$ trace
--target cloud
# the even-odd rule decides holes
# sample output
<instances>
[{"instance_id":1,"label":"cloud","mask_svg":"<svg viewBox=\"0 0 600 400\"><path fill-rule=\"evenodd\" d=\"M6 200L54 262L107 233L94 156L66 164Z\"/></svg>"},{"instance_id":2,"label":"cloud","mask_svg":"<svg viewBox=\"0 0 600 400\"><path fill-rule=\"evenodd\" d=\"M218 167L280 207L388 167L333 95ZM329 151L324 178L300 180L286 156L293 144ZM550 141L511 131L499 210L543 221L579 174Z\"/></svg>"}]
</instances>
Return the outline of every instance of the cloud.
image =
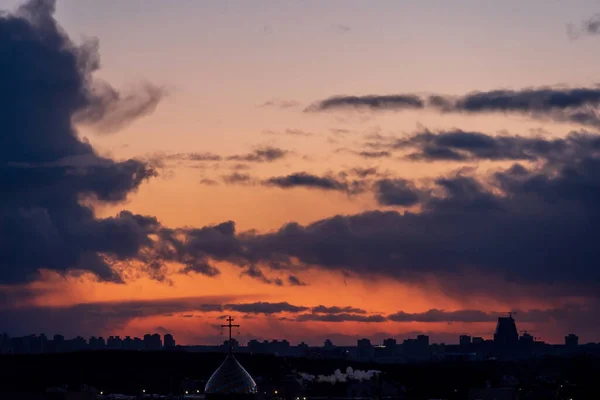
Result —
<instances>
[{"instance_id":1,"label":"cloud","mask_svg":"<svg viewBox=\"0 0 600 400\"><path fill-rule=\"evenodd\" d=\"M590 18L581 22L580 27L576 28L573 24L567 24L567 32L568 36L572 39L577 39L583 35L592 36L596 35L600 35L600 14L596 14Z\"/></svg>"},{"instance_id":2,"label":"cloud","mask_svg":"<svg viewBox=\"0 0 600 400\"><path fill-rule=\"evenodd\" d=\"M498 90L474 92L463 96L449 96L437 94L424 97L412 94L354 96L336 96L319 101L308 107L305 111L310 112L328 111L339 109L359 109L400 111L410 109L421 109L425 108L437 111L441 113L459 113L474 114L497 113L525 115L531 118L579 125L600 128L600 118L598 109L600 105L600 88L596 87L564 88L539 87L517 90Z\"/></svg>"},{"instance_id":3,"label":"cloud","mask_svg":"<svg viewBox=\"0 0 600 400\"><path fill-rule=\"evenodd\" d=\"M275 259L280 266L293 261L326 269L354 272L364 276L385 275L408 282L420 282L425 277L435 277L446 290L460 291L461 284L467 290L492 290L491 286L478 288L468 285L469 269L500 282L528 285L531 294L535 287L554 287L547 295L584 294L595 296L599 276L595 263L595 238L600 236L600 231L595 230L596 222L600 222L598 210L600 187L600 157L586 156L542 164L528 169L518 164L498 171L485 178L473 176L463 172L438 178L419 203L422 211L418 213L400 213L393 211L370 211L355 215L339 215L306 225L291 222L275 232L247 237L245 243L254 260L260 259L266 263ZM458 275L466 278L456 281Z\"/></svg>"},{"instance_id":4,"label":"cloud","mask_svg":"<svg viewBox=\"0 0 600 400\"><path fill-rule=\"evenodd\" d=\"M99 131L106 132L115 132L126 127L138 118L148 115L154 112L159 102L163 99L166 94L165 89L146 82L135 87L127 94L122 94L104 82L95 81L90 94L90 102L88 106L75 114L74 117L74 122L89 125Z\"/></svg>"},{"instance_id":5,"label":"cloud","mask_svg":"<svg viewBox=\"0 0 600 400\"><path fill-rule=\"evenodd\" d=\"M304 110L308 112L324 111L347 108L364 108L376 110L385 109L403 110L408 109L420 109L424 108L424 101L415 95L377 95L355 96L343 96L334 96L311 105Z\"/></svg>"},{"instance_id":6,"label":"cloud","mask_svg":"<svg viewBox=\"0 0 600 400\"><path fill-rule=\"evenodd\" d=\"M284 189L299 187L326 190L341 191L345 192L349 190L348 185L344 182L339 181L332 177L322 177L304 172L298 172L285 176L277 177L273 177L263 181L263 185L270 186L275 186Z\"/></svg>"},{"instance_id":7,"label":"cloud","mask_svg":"<svg viewBox=\"0 0 600 400\"><path fill-rule=\"evenodd\" d=\"M583 31L588 34L592 35L596 35L600 34L600 14L596 14L591 18L583 22Z\"/></svg>"},{"instance_id":8,"label":"cloud","mask_svg":"<svg viewBox=\"0 0 600 400\"><path fill-rule=\"evenodd\" d=\"M33 332L47 332L48 328L57 329L68 336L83 335L87 336L96 335L123 328L132 320L161 316L177 316L185 319L190 315L198 316L205 313L220 313L231 312L250 316L255 315L298 314L311 310L310 307L291 304L287 302L234 302L235 298L231 296L199 296L195 297L172 298L147 300L132 300L84 303L66 306L44 306L7 304L0 307L0 317L4 321L3 326L12 334L29 334ZM12 293L10 299L14 300L21 293ZM347 311L353 307L331 307ZM35 295L41 293L27 293Z\"/></svg>"},{"instance_id":9,"label":"cloud","mask_svg":"<svg viewBox=\"0 0 600 400\"><path fill-rule=\"evenodd\" d=\"M417 161L436 161L440 160L451 161L490 160L494 161L505 160L514 160L533 161L555 159L553 160L596 154L600 149L600 136L584 132L575 132L568 134L565 138L547 139L540 136L529 137L505 135L493 136L478 132L468 132L460 130L444 131L435 133L425 130L407 138L399 139L392 145L395 149L415 149L415 151L407 155L409 159Z\"/></svg>"},{"instance_id":10,"label":"cloud","mask_svg":"<svg viewBox=\"0 0 600 400\"><path fill-rule=\"evenodd\" d=\"M360 167L355 167L350 170L349 173L354 174L363 179L373 175L375 176L379 175L379 170L375 167L364 168Z\"/></svg>"},{"instance_id":11,"label":"cloud","mask_svg":"<svg viewBox=\"0 0 600 400\"><path fill-rule=\"evenodd\" d=\"M363 314L367 313L365 310L358 308L348 306L344 307L340 307L336 306L329 307L321 305L312 308L312 313L329 314L340 314L344 313Z\"/></svg>"},{"instance_id":12,"label":"cloud","mask_svg":"<svg viewBox=\"0 0 600 400\"><path fill-rule=\"evenodd\" d=\"M251 182L252 180L251 176L248 174L244 174L236 172L229 174L222 177L223 181L228 184L247 184Z\"/></svg>"},{"instance_id":13,"label":"cloud","mask_svg":"<svg viewBox=\"0 0 600 400\"><path fill-rule=\"evenodd\" d=\"M246 162L273 162L281 159L288 155L289 151L273 147L268 146L259 148L250 153L241 155L234 155L227 157L227 160L230 160Z\"/></svg>"},{"instance_id":14,"label":"cloud","mask_svg":"<svg viewBox=\"0 0 600 400\"><path fill-rule=\"evenodd\" d=\"M489 322L495 322L499 316L503 316L505 314L489 313L477 310L470 310L448 311L432 309L422 313L406 313L402 311L389 315L387 319L397 322L426 322L430 323L443 322L464 322L468 323Z\"/></svg>"},{"instance_id":15,"label":"cloud","mask_svg":"<svg viewBox=\"0 0 600 400\"><path fill-rule=\"evenodd\" d=\"M336 24L332 25L332 27L333 30L339 33L347 33L352 31L352 29L350 26L342 24Z\"/></svg>"},{"instance_id":16,"label":"cloud","mask_svg":"<svg viewBox=\"0 0 600 400\"><path fill-rule=\"evenodd\" d=\"M314 136L314 134L310 132L305 131L298 129L290 129L288 128L283 131L279 132L280 131L273 131L271 130L263 131L263 133L271 135L279 135L283 134L293 136L301 136L305 137Z\"/></svg>"},{"instance_id":17,"label":"cloud","mask_svg":"<svg viewBox=\"0 0 600 400\"><path fill-rule=\"evenodd\" d=\"M367 158L387 158L391 157L391 153L387 151L359 151L361 152L356 152L356 154L362 157Z\"/></svg>"},{"instance_id":18,"label":"cloud","mask_svg":"<svg viewBox=\"0 0 600 400\"><path fill-rule=\"evenodd\" d=\"M287 109L296 108L301 106L300 102L293 100L289 100L273 99L267 101L260 105L260 107L267 108L272 108Z\"/></svg>"},{"instance_id":19,"label":"cloud","mask_svg":"<svg viewBox=\"0 0 600 400\"><path fill-rule=\"evenodd\" d=\"M245 275L263 282L267 284L273 284L279 286L283 286L283 281L279 278L271 279L266 276L262 270L251 264L247 269L243 271L241 275L243 276Z\"/></svg>"},{"instance_id":20,"label":"cloud","mask_svg":"<svg viewBox=\"0 0 600 400\"><path fill-rule=\"evenodd\" d=\"M3 325L13 334L29 335L33 332L47 332L49 328L54 329L69 336L83 335L89 336L117 329L122 329L131 319L173 314L191 311L207 312L222 311L224 303L234 299L229 296L203 296L199 297L105 302L86 303L67 306L31 306L0 309L0 316L3 321Z\"/></svg>"},{"instance_id":21,"label":"cloud","mask_svg":"<svg viewBox=\"0 0 600 400\"><path fill-rule=\"evenodd\" d=\"M376 198L380 204L385 205L411 206L419 203L421 196L420 191L416 188L412 182L404 179L383 179L376 182L375 187Z\"/></svg>"},{"instance_id":22,"label":"cloud","mask_svg":"<svg viewBox=\"0 0 600 400\"><path fill-rule=\"evenodd\" d=\"M289 275L288 277L288 281L289 285L294 286L307 286L307 284L299 279L297 276L293 275Z\"/></svg>"},{"instance_id":23,"label":"cloud","mask_svg":"<svg viewBox=\"0 0 600 400\"><path fill-rule=\"evenodd\" d=\"M257 303L235 304L229 304L225 306L226 309L233 311L254 314L272 314L285 312L288 313L298 313L304 311L308 309L307 307L293 305L286 302L275 303L261 302L255 302Z\"/></svg>"},{"instance_id":24,"label":"cloud","mask_svg":"<svg viewBox=\"0 0 600 400\"><path fill-rule=\"evenodd\" d=\"M18 283L37 279L40 269L49 269L62 273L72 270L90 271L100 279L118 282L122 280L112 267L115 262L137 257L141 248L150 245L149 235L159 229L156 218L137 215L124 211L113 217L100 219L95 216L93 208L80 204L82 199L103 203L118 203L123 201L145 181L156 175L155 171L142 161L132 159L119 161L99 156L87 142L79 139L72 121L79 120L113 128L119 127L152 110L154 106L150 104L160 97L156 92L153 100L148 103L135 97L114 97L117 92L105 84L101 85L112 97L96 90L98 82L91 74L99 68L97 42L89 42L77 47L65 34L53 17L55 2L48 0L35 0L27 3L14 14L1 14L0 19L0 59L11 61L0 66L0 129L3 135L0 150L0 226L0 283Z\"/></svg>"},{"instance_id":25,"label":"cloud","mask_svg":"<svg viewBox=\"0 0 600 400\"><path fill-rule=\"evenodd\" d=\"M437 309L431 309L421 313L407 313L402 311L392 314L387 317L390 321L399 322L443 323L451 323L455 322L468 323L495 323L499 317L506 316L507 312L486 312L472 309L452 311L448 311ZM539 324L561 322L569 320L573 320L573 316L579 318L584 314L590 315L597 314L597 310L593 310L587 307L583 307L575 305L567 305L560 308L520 310L514 310L513 313L520 323L535 323Z\"/></svg>"},{"instance_id":26,"label":"cloud","mask_svg":"<svg viewBox=\"0 0 600 400\"><path fill-rule=\"evenodd\" d=\"M204 178L200 180L200 182L201 184L211 186L216 186L220 184L216 181L211 179L205 178Z\"/></svg>"},{"instance_id":27,"label":"cloud","mask_svg":"<svg viewBox=\"0 0 600 400\"><path fill-rule=\"evenodd\" d=\"M294 321L303 322L309 321L330 322L351 322L374 323L381 323L387 321L386 317L379 315L368 315L345 313L340 313L338 314L301 314L296 317Z\"/></svg>"}]
</instances>

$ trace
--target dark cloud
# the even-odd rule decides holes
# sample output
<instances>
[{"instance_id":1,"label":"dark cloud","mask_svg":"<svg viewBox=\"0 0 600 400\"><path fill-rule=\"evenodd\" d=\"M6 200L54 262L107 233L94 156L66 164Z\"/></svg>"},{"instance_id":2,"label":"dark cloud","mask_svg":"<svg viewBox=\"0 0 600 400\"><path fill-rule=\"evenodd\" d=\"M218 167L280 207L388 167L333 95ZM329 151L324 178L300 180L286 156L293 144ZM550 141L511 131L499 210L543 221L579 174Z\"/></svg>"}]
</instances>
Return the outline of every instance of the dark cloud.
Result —
<instances>
[{"instance_id":1,"label":"dark cloud","mask_svg":"<svg viewBox=\"0 0 600 400\"><path fill-rule=\"evenodd\" d=\"M344 313L359 314L364 314L368 313L365 310L358 308L348 306L344 307L340 307L336 306L329 307L320 305L311 309L312 313L319 314L340 314Z\"/></svg>"},{"instance_id":2,"label":"dark cloud","mask_svg":"<svg viewBox=\"0 0 600 400\"><path fill-rule=\"evenodd\" d=\"M375 176L379 175L379 171L376 167L364 168L361 167L352 168L349 172L356 175L361 178L366 178L370 176Z\"/></svg>"},{"instance_id":3,"label":"dark cloud","mask_svg":"<svg viewBox=\"0 0 600 400\"><path fill-rule=\"evenodd\" d=\"M205 178L204 178L200 180L200 182L201 184L211 186L216 186L220 184L216 181L211 179Z\"/></svg>"},{"instance_id":4,"label":"dark cloud","mask_svg":"<svg viewBox=\"0 0 600 400\"><path fill-rule=\"evenodd\" d=\"M600 14L596 14L590 18L581 22L579 28L572 24L567 24L567 32L568 36L572 39L577 39L583 35L589 36L600 35Z\"/></svg>"},{"instance_id":5,"label":"dark cloud","mask_svg":"<svg viewBox=\"0 0 600 400\"><path fill-rule=\"evenodd\" d=\"M440 160L449 161L488 160L496 161L503 160L543 161L566 159L588 155L598 154L600 147L600 136L584 132L574 132L569 134L564 138L548 139L540 136L530 137L503 135L493 136L478 132L469 132L460 130L444 131L435 133L426 130L405 138L399 139L388 145L396 149L414 149L415 151L407 155L409 159L420 161L436 161Z\"/></svg>"},{"instance_id":6,"label":"dark cloud","mask_svg":"<svg viewBox=\"0 0 600 400\"><path fill-rule=\"evenodd\" d=\"M491 286L478 289L468 285L468 270L472 269L499 282L528 285L530 294L537 287L554 287L547 295L574 294L596 296L600 274L596 266L595 243L600 233L595 227L600 220L600 157L580 157L543 164L529 169L519 165L497 172L485 179L462 173L437 179L420 202L421 213L406 213L371 211L355 215L339 215L304 226L296 223L289 223L276 232L245 238L254 259L275 260L281 265L292 264L292 260L308 265L342 271L351 271L366 276L382 274L406 281L420 282L425 276L436 276L442 286L449 290L459 291L462 284L470 290L493 290Z\"/></svg>"},{"instance_id":7,"label":"dark cloud","mask_svg":"<svg viewBox=\"0 0 600 400\"><path fill-rule=\"evenodd\" d=\"M376 182L375 187L375 194L379 204L386 205L411 206L419 203L421 196L421 192L416 188L412 182L404 179L383 179Z\"/></svg>"},{"instance_id":8,"label":"dark cloud","mask_svg":"<svg viewBox=\"0 0 600 400\"><path fill-rule=\"evenodd\" d=\"M301 314L296 317L294 321L302 322L309 321L332 322L346 322L350 321L354 322L373 323L379 323L388 321L385 316L379 315L365 315L359 314L341 313L339 314Z\"/></svg>"},{"instance_id":9,"label":"dark cloud","mask_svg":"<svg viewBox=\"0 0 600 400\"><path fill-rule=\"evenodd\" d=\"M185 154L188 160L195 161L219 161L223 158L220 155L208 152L203 152L205 153L189 153Z\"/></svg>"},{"instance_id":10,"label":"dark cloud","mask_svg":"<svg viewBox=\"0 0 600 400\"><path fill-rule=\"evenodd\" d=\"M253 265L251 265L242 272L242 276L248 276L263 282L267 284L273 284L279 286L283 286L283 281L278 278L272 279L267 277L262 270Z\"/></svg>"},{"instance_id":11,"label":"dark cloud","mask_svg":"<svg viewBox=\"0 0 600 400\"><path fill-rule=\"evenodd\" d=\"M228 310L245 313L256 314L272 314L285 312L288 313L298 313L309 309L306 307L293 305L286 302L275 303L261 302L255 302L257 303L237 304L229 304L224 307Z\"/></svg>"},{"instance_id":12,"label":"dark cloud","mask_svg":"<svg viewBox=\"0 0 600 400\"><path fill-rule=\"evenodd\" d=\"M389 315L387 319L397 322L426 322L430 323L443 322L464 322L468 323L487 322L492 323L496 321L499 316L503 316L505 314L489 313L477 310L470 310L448 311L432 309L422 313L406 313L402 311Z\"/></svg>"},{"instance_id":13,"label":"dark cloud","mask_svg":"<svg viewBox=\"0 0 600 400\"><path fill-rule=\"evenodd\" d=\"M466 310L448 311L436 309L431 309L421 313L407 313L402 311L392 314L387 317L390 321L401 322L447 323L459 322L466 323L492 323L496 322L498 317L506 316L507 312L486 312L478 310ZM596 314L598 310L593 310L587 307L583 307L575 305L567 305L560 308L520 310L514 310L513 312L520 323L531 323L542 324L573 320L573 315L580 319L583 314Z\"/></svg>"},{"instance_id":14,"label":"dark cloud","mask_svg":"<svg viewBox=\"0 0 600 400\"><path fill-rule=\"evenodd\" d=\"M301 187L325 190L341 191L345 192L349 190L348 185L346 182L339 181L332 177L322 177L304 172L298 172L285 176L277 177L273 177L263 181L263 184L269 186L274 186L285 189Z\"/></svg>"},{"instance_id":15,"label":"dark cloud","mask_svg":"<svg viewBox=\"0 0 600 400\"><path fill-rule=\"evenodd\" d=\"M247 184L251 182L252 180L251 176L248 174L244 174L236 172L229 174L222 177L223 181L228 184Z\"/></svg>"},{"instance_id":16,"label":"dark cloud","mask_svg":"<svg viewBox=\"0 0 600 400\"><path fill-rule=\"evenodd\" d=\"M583 22L583 31L588 34L592 35L596 35L600 34L600 14L596 14L591 18Z\"/></svg>"},{"instance_id":17,"label":"dark cloud","mask_svg":"<svg viewBox=\"0 0 600 400\"><path fill-rule=\"evenodd\" d=\"M162 100L166 93L165 89L156 86L147 82L131 89L129 93L124 94L117 91L105 82L96 81L92 87L89 106L74 115L74 122L90 125L100 131L105 132L115 132L127 126L132 122L140 117L148 115L154 112L159 102Z\"/></svg>"},{"instance_id":18,"label":"dark cloud","mask_svg":"<svg viewBox=\"0 0 600 400\"><path fill-rule=\"evenodd\" d=\"M424 108L424 103L422 99L415 95L367 95L365 96L334 96L311 105L305 111L309 112L322 111L345 108L366 108L374 110L389 109L401 110L410 109L420 109Z\"/></svg>"},{"instance_id":19,"label":"dark cloud","mask_svg":"<svg viewBox=\"0 0 600 400\"><path fill-rule=\"evenodd\" d=\"M600 118L599 114L600 100L600 88L596 87L586 88L565 88L539 87L519 90L499 90L475 92L462 96L431 95L426 98L411 94L385 95L350 96L336 96L318 102L309 107L306 111L324 111L349 108L367 108L373 110L401 110L427 108L444 113L455 112L472 114L491 113L522 114L537 119L571 123L579 125L600 128Z\"/></svg>"},{"instance_id":20,"label":"dark cloud","mask_svg":"<svg viewBox=\"0 0 600 400\"><path fill-rule=\"evenodd\" d=\"M248 162L271 162L275 161L280 160L289 154L289 151L280 149L276 147L265 146L255 150L253 152L246 154L240 154L227 157L227 160L239 161Z\"/></svg>"},{"instance_id":21,"label":"dark cloud","mask_svg":"<svg viewBox=\"0 0 600 400\"><path fill-rule=\"evenodd\" d=\"M246 162L273 162L282 159L289 154L289 151L273 147L269 146L257 149L250 153L241 155L234 155L227 157L227 160L230 160Z\"/></svg>"},{"instance_id":22,"label":"dark cloud","mask_svg":"<svg viewBox=\"0 0 600 400\"><path fill-rule=\"evenodd\" d=\"M297 276L293 275L289 275L288 277L288 281L289 285L294 286L307 286L307 284L299 279Z\"/></svg>"},{"instance_id":23,"label":"dark cloud","mask_svg":"<svg viewBox=\"0 0 600 400\"><path fill-rule=\"evenodd\" d=\"M0 309L0 317L3 321L3 326L13 334L29 335L33 332L46 332L51 329L58 333L63 333L69 336L83 335L87 336L122 328L132 319L194 311L205 312L220 311L224 309L223 304L234 299L227 296L206 296L202 297L151 300L141 300L110 302L99 302L79 304L70 306L31 306Z\"/></svg>"},{"instance_id":24,"label":"dark cloud","mask_svg":"<svg viewBox=\"0 0 600 400\"><path fill-rule=\"evenodd\" d=\"M221 272L216 268L205 262L201 261L193 262L195 261L190 261L184 268L182 272L186 274L194 273L203 275L208 276L217 276Z\"/></svg>"},{"instance_id":25,"label":"dark cloud","mask_svg":"<svg viewBox=\"0 0 600 400\"><path fill-rule=\"evenodd\" d=\"M391 157L391 153L387 151L359 151L361 152L356 152L356 154L362 157L367 158L387 158Z\"/></svg>"},{"instance_id":26,"label":"dark cloud","mask_svg":"<svg viewBox=\"0 0 600 400\"><path fill-rule=\"evenodd\" d=\"M155 175L155 171L142 161L135 160L115 161L98 155L87 142L79 139L72 120L91 122L103 128L116 128L152 110L160 96L157 88L149 100L140 100L136 95L123 97L111 87L92 78L99 65L96 41L77 46L66 35L53 18L55 3L50 0L31 0L14 14L0 14L0 59L9 61L0 63L0 173L0 257L0 282L15 283L36 279L39 269L49 269L57 271L82 270L94 273L101 279L119 282L121 278L112 267L114 262L137 257L142 248L151 245L150 235L160 227L156 219L123 212L111 218L97 219L92 208L81 204L82 199L105 203L122 202L146 180Z\"/></svg>"}]
</instances>

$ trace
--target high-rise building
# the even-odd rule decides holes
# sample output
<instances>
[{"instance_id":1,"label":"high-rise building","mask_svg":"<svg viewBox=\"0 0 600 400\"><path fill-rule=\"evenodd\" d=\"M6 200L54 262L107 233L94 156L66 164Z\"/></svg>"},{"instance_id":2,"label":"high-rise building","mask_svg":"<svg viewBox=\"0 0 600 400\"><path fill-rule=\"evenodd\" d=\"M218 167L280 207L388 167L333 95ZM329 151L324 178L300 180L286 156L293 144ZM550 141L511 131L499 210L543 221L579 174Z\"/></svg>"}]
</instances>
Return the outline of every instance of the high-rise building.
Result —
<instances>
[{"instance_id":1,"label":"high-rise building","mask_svg":"<svg viewBox=\"0 0 600 400\"><path fill-rule=\"evenodd\" d=\"M425 348L429 346L429 336L425 335L418 335L417 337L417 341L420 346Z\"/></svg>"},{"instance_id":2,"label":"high-rise building","mask_svg":"<svg viewBox=\"0 0 600 400\"><path fill-rule=\"evenodd\" d=\"M577 347L579 338L578 336L572 333L565 337L565 345L568 347Z\"/></svg>"},{"instance_id":3,"label":"high-rise building","mask_svg":"<svg viewBox=\"0 0 600 400\"><path fill-rule=\"evenodd\" d=\"M175 348L176 344L176 343L172 334L165 334L164 337L164 348L169 349Z\"/></svg>"},{"instance_id":4,"label":"high-rise building","mask_svg":"<svg viewBox=\"0 0 600 400\"><path fill-rule=\"evenodd\" d=\"M385 350L385 355L389 357L392 357L396 355L397 343L396 339L390 338L386 338L388 339L384 339L383 343Z\"/></svg>"},{"instance_id":5,"label":"high-rise building","mask_svg":"<svg viewBox=\"0 0 600 400\"><path fill-rule=\"evenodd\" d=\"M372 358L374 354L374 350L372 345L369 339L365 338L357 340L357 347L358 357L364 359L368 359Z\"/></svg>"},{"instance_id":6,"label":"high-rise building","mask_svg":"<svg viewBox=\"0 0 600 400\"><path fill-rule=\"evenodd\" d=\"M502 349L508 349L513 348L517 345L519 337L515 321L512 316L509 312L509 316L505 317L499 317L494 335L494 343L497 348Z\"/></svg>"},{"instance_id":7,"label":"high-rise building","mask_svg":"<svg viewBox=\"0 0 600 400\"><path fill-rule=\"evenodd\" d=\"M160 350L162 347L162 340L160 335L158 334L145 334L144 337L144 345L145 349L150 350Z\"/></svg>"},{"instance_id":8,"label":"high-rise building","mask_svg":"<svg viewBox=\"0 0 600 400\"><path fill-rule=\"evenodd\" d=\"M471 345L471 336L467 335L461 335L459 338L459 345L462 347L467 347Z\"/></svg>"}]
</instances>

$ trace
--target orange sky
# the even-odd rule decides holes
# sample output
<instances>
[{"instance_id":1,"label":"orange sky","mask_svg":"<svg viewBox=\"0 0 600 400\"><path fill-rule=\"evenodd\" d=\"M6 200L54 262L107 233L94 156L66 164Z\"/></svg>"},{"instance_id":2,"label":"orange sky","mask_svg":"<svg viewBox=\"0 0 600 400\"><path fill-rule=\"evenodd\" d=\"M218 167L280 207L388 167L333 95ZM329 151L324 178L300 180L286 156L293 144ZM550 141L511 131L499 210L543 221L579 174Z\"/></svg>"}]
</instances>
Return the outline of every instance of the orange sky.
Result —
<instances>
[{"instance_id":1,"label":"orange sky","mask_svg":"<svg viewBox=\"0 0 600 400\"><path fill-rule=\"evenodd\" d=\"M214 153L223 157L246 154L269 145L289 152L280 161L258 163L234 161L164 161L157 174L121 203L108 205L87 199L99 219L112 216L123 210L157 217L165 227L201 227L234 220L238 231L274 232L289 221L304 225L339 214L351 215L374 209L406 211L402 208L380 206L371 192L356 195L299 188L288 190L257 185L226 185L222 177L235 171L249 174L257 180L303 171L319 175L336 174L356 168L376 167L390 175L422 182L451 173L464 166L456 163L413 163L397 157L368 159L354 155L373 134L400 138L426 127L432 131L457 128L494 134L507 132L533 138L543 129L547 137L559 137L579 126L504 115L469 116L425 111L304 113L306 105L335 94L442 93L455 95L501 87L517 88L550 84L589 85L597 76L597 41L570 43L557 23L567 17L576 20L591 9L586 2L578 2L580 15L564 4L565 15L553 4L544 20L533 21L535 29L527 30L525 17L513 31L510 14L471 2L461 10L452 10L447 20L430 6L400 6L388 2L376 11L355 2L347 7L315 4L305 10L264 1L253 10L239 4L224 9L215 1L169 8L154 1L144 6L111 1L102 4L59 0L57 19L76 42L84 33L99 37L103 68L94 75L122 88L147 79L166 88L168 94L153 113L114 133L100 133L85 125L78 126L79 137L88 140L99 154L117 160L132 158L149 161L177 153ZM274 285L246 276L238 266L216 263L222 273L216 277L174 273L180 266L170 265L171 272L160 282L134 265L125 270L125 284L101 282L89 274L58 275L47 271L28 288L39 289L35 297L22 300L18 307L64 308L88 303L123 302L222 296L227 303L282 302L305 307L327 306L356 307L366 310L368 315L389 315L397 312L420 313L431 309L499 312L560 307L582 299L537 295L549 288L532 289L498 279L498 290L508 294L472 292L468 295L441 288L439 282L447 277L431 275L419 281L403 281L378 274L349 276L315 265L294 273L306 286ZM456 342L460 333L490 337L495 323L403 322L297 322L287 313L246 315L233 312L242 324L241 338L284 338L317 344L328 336L345 343L353 343L356 337L392 335L399 339L421 332ZM141 335L148 332L172 332L180 343L219 342L219 330L213 327L224 313L181 309L168 315L145 315L112 325L109 320L97 335ZM519 329L544 330L544 339L561 342L569 327L555 321L537 324L518 321ZM482 176L508 164L483 161L470 165ZM497 275L457 277L464 281L493 282ZM446 28L416 35L410 33L444 21ZM288 278L281 270L264 268L268 279ZM290 107L264 106L267 101L290 101ZM331 26L342 23L352 26L348 33L337 32ZM569 54L577 54L581 62L568 63ZM201 184L202 179L218 181L218 185ZM566 55L551 63L555 51ZM534 12L527 7L522 11L533 19ZM54 333L61 327L47 328ZM496 15L503 23L494 23Z\"/></svg>"}]
</instances>

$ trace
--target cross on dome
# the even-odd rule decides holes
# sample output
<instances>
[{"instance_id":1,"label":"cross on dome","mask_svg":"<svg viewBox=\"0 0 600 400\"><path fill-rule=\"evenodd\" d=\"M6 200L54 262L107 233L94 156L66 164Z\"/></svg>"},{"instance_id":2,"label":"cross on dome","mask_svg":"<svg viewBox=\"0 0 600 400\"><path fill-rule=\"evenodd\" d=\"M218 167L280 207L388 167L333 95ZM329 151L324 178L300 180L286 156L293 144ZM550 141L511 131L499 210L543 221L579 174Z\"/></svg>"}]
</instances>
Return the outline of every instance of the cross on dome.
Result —
<instances>
[{"instance_id":1,"label":"cross on dome","mask_svg":"<svg viewBox=\"0 0 600 400\"><path fill-rule=\"evenodd\" d=\"M233 324L231 323L235 320L230 316L228 316L226 320L229 323L225 325L221 325L222 328L226 328L225 327L229 328L229 342L228 340L229 348L229 353L233 352L232 351L232 328L234 327L238 327L239 329L240 325L238 324Z\"/></svg>"}]
</instances>

